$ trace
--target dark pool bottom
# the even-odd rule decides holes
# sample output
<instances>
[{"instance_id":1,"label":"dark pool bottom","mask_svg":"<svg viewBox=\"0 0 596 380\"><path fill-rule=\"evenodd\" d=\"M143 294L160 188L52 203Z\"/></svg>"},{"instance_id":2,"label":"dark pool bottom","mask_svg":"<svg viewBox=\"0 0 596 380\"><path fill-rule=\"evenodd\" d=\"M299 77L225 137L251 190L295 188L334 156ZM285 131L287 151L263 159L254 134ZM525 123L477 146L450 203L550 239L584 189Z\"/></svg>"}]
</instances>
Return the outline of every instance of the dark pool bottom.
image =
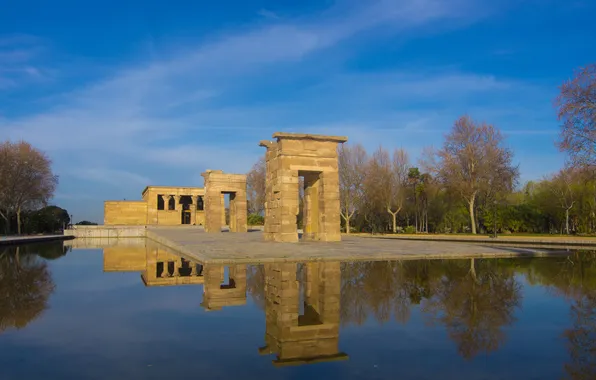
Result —
<instances>
[{"instance_id":1,"label":"dark pool bottom","mask_svg":"<svg viewBox=\"0 0 596 380\"><path fill-rule=\"evenodd\" d=\"M61 243L0 249L0 379L162 379L166 378L247 379L253 378L490 379L596 379L596 253L576 251L565 257L522 259L431 260L399 262L341 262L211 266L192 263L167 252L145 248L68 250Z\"/></svg>"}]
</instances>

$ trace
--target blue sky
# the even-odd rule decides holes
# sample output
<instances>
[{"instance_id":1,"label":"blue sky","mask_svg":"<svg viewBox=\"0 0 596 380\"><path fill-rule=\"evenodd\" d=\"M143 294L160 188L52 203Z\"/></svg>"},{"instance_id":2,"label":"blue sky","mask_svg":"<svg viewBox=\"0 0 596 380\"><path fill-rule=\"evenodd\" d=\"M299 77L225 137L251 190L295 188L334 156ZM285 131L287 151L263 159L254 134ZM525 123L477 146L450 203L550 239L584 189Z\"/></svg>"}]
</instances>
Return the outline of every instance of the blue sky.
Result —
<instances>
[{"instance_id":1,"label":"blue sky","mask_svg":"<svg viewBox=\"0 0 596 380\"><path fill-rule=\"evenodd\" d=\"M351 143L361 143L371 151L380 144L389 149L405 147L415 163L425 145L438 147L458 116L465 114L492 123L504 131L521 169L521 181L539 179L563 166L564 156L553 146L559 129L552 103L560 84L572 75L575 68L595 61L596 1L517 0L485 1L463 0L429 0L175 1L57 1L0 0L0 139L24 139L50 154L61 181L53 202L68 209L78 219L103 220L103 199L139 199L145 185L201 186L204 169L222 169L227 172L245 173L264 151L256 145L276 131L348 135Z\"/></svg>"}]
</instances>

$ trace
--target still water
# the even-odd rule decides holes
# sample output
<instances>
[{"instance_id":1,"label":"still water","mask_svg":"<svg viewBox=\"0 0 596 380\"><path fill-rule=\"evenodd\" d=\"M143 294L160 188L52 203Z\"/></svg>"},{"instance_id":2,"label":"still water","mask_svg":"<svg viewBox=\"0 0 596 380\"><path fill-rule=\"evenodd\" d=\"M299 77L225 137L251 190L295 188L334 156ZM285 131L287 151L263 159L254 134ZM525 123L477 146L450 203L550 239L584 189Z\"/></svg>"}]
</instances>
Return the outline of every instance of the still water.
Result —
<instances>
[{"instance_id":1,"label":"still water","mask_svg":"<svg viewBox=\"0 0 596 380\"><path fill-rule=\"evenodd\" d=\"M162 379L166 378L247 379L339 378L406 379L596 379L596 253L580 252L550 258L512 259L438 260L387 262L272 263L263 265L200 265L182 259L163 249L142 244L99 249L74 249L55 244L0 248L0 379Z\"/></svg>"}]
</instances>

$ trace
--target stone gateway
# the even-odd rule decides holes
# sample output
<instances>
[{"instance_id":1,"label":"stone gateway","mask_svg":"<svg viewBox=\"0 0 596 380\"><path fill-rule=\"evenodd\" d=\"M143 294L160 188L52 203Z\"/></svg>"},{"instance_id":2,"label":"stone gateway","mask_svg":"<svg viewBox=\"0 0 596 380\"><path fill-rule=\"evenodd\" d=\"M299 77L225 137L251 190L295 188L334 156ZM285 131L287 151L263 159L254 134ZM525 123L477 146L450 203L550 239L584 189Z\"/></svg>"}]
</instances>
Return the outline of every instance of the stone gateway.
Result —
<instances>
[{"instance_id":1,"label":"stone gateway","mask_svg":"<svg viewBox=\"0 0 596 380\"><path fill-rule=\"evenodd\" d=\"M268 241L295 242L299 241L297 222L299 208L300 176L304 181L304 200L303 239L309 241L340 241L340 210L337 144L347 142L347 137L307 134L285 133L273 133L274 141L261 141L260 146L266 147L266 189L264 239Z\"/></svg>"}]
</instances>

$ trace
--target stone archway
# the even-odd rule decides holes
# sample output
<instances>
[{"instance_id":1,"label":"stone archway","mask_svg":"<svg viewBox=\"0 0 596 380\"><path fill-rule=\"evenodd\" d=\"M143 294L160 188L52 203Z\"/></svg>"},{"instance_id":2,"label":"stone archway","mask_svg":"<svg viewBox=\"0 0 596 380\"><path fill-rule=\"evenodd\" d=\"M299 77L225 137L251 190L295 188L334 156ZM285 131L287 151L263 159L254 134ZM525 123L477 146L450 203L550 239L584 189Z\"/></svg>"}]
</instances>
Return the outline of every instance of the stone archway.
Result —
<instances>
[{"instance_id":1,"label":"stone archway","mask_svg":"<svg viewBox=\"0 0 596 380\"><path fill-rule=\"evenodd\" d=\"M202 174L205 181L205 194L204 198L205 220L205 232L221 232L221 228L225 223L225 209L224 196L229 193L229 200L230 232L247 232L247 211L246 188L246 175L236 174L226 174L219 170L208 170Z\"/></svg>"},{"instance_id":2,"label":"stone archway","mask_svg":"<svg viewBox=\"0 0 596 380\"><path fill-rule=\"evenodd\" d=\"M272 134L276 141L261 141L259 145L267 148L266 159L267 172L266 181L265 221L264 234L265 240L272 241L295 242L299 240L296 220L299 210L299 177L304 177L304 228L303 239L315 241L341 241L340 218L338 161L337 147L339 143L347 142L347 137L305 134L279 133Z\"/></svg>"}]
</instances>

